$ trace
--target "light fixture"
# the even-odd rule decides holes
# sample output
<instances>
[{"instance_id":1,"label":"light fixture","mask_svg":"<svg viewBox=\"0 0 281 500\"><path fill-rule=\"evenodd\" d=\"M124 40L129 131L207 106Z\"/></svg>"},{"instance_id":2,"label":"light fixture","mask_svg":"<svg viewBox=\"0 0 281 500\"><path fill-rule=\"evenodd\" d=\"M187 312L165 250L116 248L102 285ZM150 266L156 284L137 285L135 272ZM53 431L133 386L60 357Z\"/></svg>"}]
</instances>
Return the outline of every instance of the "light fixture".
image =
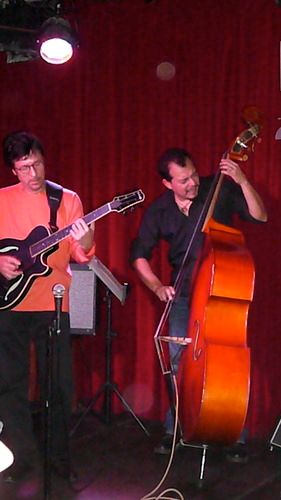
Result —
<instances>
[{"instance_id":1,"label":"light fixture","mask_svg":"<svg viewBox=\"0 0 281 500\"><path fill-rule=\"evenodd\" d=\"M4 471L6 469L11 466L14 460L14 457L12 453L8 447L1 441L0 442L0 472Z\"/></svg>"},{"instance_id":2,"label":"light fixture","mask_svg":"<svg viewBox=\"0 0 281 500\"><path fill-rule=\"evenodd\" d=\"M72 57L74 49L78 46L78 40L76 34L68 21L61 17L56 16L48 19L43 23L40 29L38 39L40 56L47 62L51 64L62 64L68 61Z\"/></svg>"},{"instance_id":3,"label":"light fixture","mask_svg":"<svg viewBox=\"0 0 281 500\"><path fill-rule=\"evenodd\" d=\"M41 57L53 64L61 64L69 59L77 45L78 36L65 18L65 14L72 12L71 4L73 0L43 0L0 0L0 51L6 52L7 56L7 62L19 62L32 60ZM46 42L48 38L62 38L65 42L63 43L59 42L59 49L55 43L52 56L50 56L47 48L41 48L41 42ZM61 55L61 44L68 49L67 55ZM50 45L54 45L54 40ZM68 7L64 6L67 2Z\"/></svg>"},{"instance_id":4,"label":"light fixture","mask_svg":"<svg viewBox=\"0 0 281 500\"><path fill-rule=\"evenodd\" d=\"M14 461L14 456L10 449L0 440L0 472L4 471L6 469L11 466ZM0 433L1 433L3 426L3 424L1 420L0 422Z\"/></svg>"}]
</instances>

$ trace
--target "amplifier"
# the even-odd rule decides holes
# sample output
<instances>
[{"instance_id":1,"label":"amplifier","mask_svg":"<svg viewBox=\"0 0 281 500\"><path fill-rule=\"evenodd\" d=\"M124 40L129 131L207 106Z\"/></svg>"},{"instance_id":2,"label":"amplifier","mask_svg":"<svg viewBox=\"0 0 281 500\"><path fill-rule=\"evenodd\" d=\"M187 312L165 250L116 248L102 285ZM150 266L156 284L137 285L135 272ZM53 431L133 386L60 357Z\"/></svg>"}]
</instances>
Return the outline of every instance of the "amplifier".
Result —
<instances>
[{"instance_id":1,"label":"amplifier","mask_svg":"<svg viewBox=\"0 0 281 500\"><path fill-rule=\"evenodd\" d=\"M72 283L70 289L70 333L77 335L95 335L96 331L96 274L87 264L81 264L71 263L70 266L72 274Z\"/></svg>"}]
</instances>

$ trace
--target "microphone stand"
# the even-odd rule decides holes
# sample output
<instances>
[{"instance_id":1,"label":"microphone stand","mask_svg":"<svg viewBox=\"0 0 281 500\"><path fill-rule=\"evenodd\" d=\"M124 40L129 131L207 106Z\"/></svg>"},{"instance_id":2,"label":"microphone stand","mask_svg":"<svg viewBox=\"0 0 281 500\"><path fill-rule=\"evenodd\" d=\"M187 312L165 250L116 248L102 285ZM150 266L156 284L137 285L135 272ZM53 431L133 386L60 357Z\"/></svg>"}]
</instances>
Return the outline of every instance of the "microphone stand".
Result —
<instances>
[{"instance_id":1,"label":"microphone stand","mask_svg":"<svg viewBox=\"0 0 281 500\"><path fill-rule=\"evenodd\" d=\"M62 300L65 289L63 285L57 284L52 288L55 300L55 317L52 325L49 326L46 347L46 373L45 388L46 392L44 412L44 499L49 500L51 493L51 450L52 428L52 415L53 383L54 357L55 337L59 336L61 332L61 310Z\"/></svg>"}]
</instances>

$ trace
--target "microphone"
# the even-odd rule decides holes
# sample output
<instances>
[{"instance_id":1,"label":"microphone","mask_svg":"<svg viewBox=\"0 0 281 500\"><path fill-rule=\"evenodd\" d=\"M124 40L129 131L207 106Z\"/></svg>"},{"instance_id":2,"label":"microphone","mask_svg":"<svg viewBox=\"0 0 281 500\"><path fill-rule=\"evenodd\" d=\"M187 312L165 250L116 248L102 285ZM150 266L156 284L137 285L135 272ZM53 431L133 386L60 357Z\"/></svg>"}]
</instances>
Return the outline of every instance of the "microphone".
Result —
<instances>
[{"instance_id":1,"label":"microphone","mask_svg":"<svg viewBox=\"0 0 281 500\"><path fill-rule=\"evenodd\" d=\"M62 302L63 296L65 292L65 288L64 285L60 284L55 284L52 289L55 301L55 312L56 310L55 327L56 333L59 334L61 333L60 323L62 306Z\"/></svg>"}]
</instances>

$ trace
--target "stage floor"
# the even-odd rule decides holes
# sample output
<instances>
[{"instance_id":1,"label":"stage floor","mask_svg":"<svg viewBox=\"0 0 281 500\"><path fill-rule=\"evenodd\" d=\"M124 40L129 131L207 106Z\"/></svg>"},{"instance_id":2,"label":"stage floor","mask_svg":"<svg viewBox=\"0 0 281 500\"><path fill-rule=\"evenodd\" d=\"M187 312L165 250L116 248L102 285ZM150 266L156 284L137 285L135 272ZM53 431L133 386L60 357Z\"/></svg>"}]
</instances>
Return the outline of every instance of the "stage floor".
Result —
<instances>
[{"instance_id":1,"label":"stage floor","mask_svg":"<svg viewBox=\"0 0 281 500\"><path fill-rule=\"evenodd\" d=\"M0 480L0 500L28 499L39 500L73 500L140 500L145 497L158 498L168 488L178 490L185 500L276 500L281 498L281 448L276 447L271 451L267 442L249 442L246 447L250 458L246 464L227 462L225 449L209 447L207 451L203 484L199 482L202 449L187 447L177 449L168 469L169 456L161 456L153 454L153 449L159 438L161 431L160 423L150 422L143 422L149 437L130 413L112 418L110 424L106 424L90 412L76 430L71 439L71 451L73 463L78 474L78 481L72 486L66 481L53 475L47 489L43 472L39 477L16 484L7 484ZM178 499L182 498L175 493L171 492L162 496ZM167 471L167 475L164 481L154 493L151 492L160 484ZM77 421L79 415L73 415L73 427Z\"/></svg>"}]
</instances>

